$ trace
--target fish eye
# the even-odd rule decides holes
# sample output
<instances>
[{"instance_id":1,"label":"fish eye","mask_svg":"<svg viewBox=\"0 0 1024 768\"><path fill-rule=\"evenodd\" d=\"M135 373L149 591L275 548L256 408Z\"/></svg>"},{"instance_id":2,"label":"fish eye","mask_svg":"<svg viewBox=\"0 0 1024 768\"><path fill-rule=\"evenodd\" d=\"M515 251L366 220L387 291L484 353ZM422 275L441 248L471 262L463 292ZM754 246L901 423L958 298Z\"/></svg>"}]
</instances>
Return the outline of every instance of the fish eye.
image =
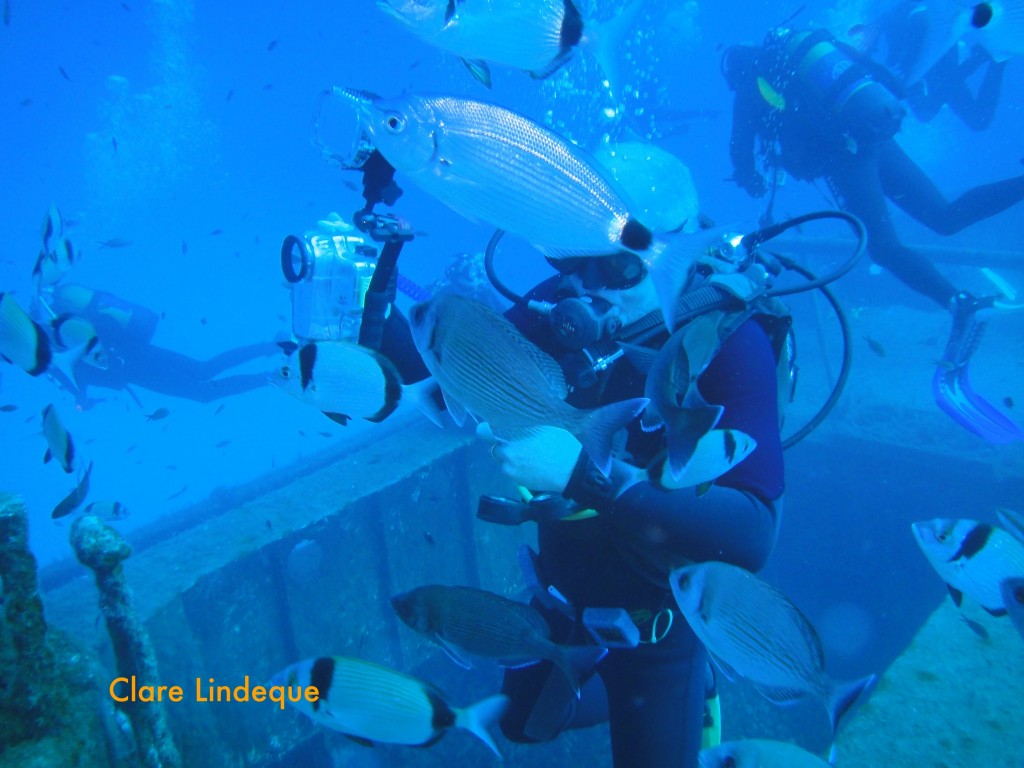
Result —
<instances>
[{"instance_id":1,"label":"fish eye","mask_svg":"<svg viewBox=\"0 0 1024 768\"><path fill-rule=\"evenodd\" d=\"M691 579L691 573L683 573L678 577L677 582L677 586L681 589L686 589Z\"/></svg>"},{"instance_id":2,"label":"fish eye","mask_svg":"<svg viewBox=\"0 0 1024 768\"><path fill-rule=\"evenodd\" d=\"M291 375L290 369L287 365L280 368L280 374L281 378L285 379L289 379Z\"/></svg>"},{"instance_id":3,"label":"fish eye","mask_svg":"<svg viewBox=\"0 0 1024 768\"><path fill-rule=\"evenodd\" d=\"M417 326L422 324L426 313L426 306L423 304L416 304L411 311L411 318L413 325Z\"/></svg>"},{"instance_id":4,"label":"fish eye","mask_svg":"<svg viewBox=\"0 0 1024 768\"><path fill-rule=\"evenodd\" d=\"M406 124L404 117L397 113L390 113L385 119L385 124L389 131L396 134L404 131Z\"/></svg>"}]
</instances>

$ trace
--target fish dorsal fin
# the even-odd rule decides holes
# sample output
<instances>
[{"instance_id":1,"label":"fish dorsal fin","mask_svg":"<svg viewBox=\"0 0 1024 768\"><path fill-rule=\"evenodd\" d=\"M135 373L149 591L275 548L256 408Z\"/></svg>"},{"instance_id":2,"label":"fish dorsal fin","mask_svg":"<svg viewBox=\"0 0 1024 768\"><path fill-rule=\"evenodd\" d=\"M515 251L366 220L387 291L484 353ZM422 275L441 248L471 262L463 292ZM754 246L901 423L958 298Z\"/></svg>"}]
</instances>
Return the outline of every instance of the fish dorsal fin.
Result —
<instances>
[{"instance_id":1,"label":"fish dorsal fin","mask_svg":"<svg viewBox=\"0 0 1024 768\"><path fill-rule=\"evenodd\" d=\"M618 345L625 355L629 363L638 371L645 374L649 372L653 364L659 353L659 350L623 342L619 342Z\"/></svg>"},{"instance_id":2,"label":"fish dorsal fin","mask_svg":"<svg viewBox=\"0 0 1024 768\"><path fill-rule=\"evenodd\" d=\"M792 704L808 695L806 691L784 687L770 686L753 683L754 687L767 699L777 704L784 705Z\"/></svg>"}]
</instances>

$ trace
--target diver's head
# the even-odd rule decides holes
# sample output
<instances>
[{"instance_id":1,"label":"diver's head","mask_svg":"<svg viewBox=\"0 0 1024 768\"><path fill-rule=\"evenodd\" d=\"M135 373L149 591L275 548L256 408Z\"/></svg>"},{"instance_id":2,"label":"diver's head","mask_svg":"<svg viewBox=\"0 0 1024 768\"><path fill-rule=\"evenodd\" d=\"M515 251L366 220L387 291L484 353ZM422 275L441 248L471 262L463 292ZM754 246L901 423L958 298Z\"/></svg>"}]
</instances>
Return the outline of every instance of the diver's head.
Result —
<instances>
[{"instance_id":1,"label":"diver's head","mask_svg":"<svg viewBox=\"0 0 1024 768\"><path fill-rule=\"evenodd\" d=\"M560 274L574 276L580 288L586 292L604 289L616 291L634 287L642 281L647 274L646 267L640 257L630 251L621 251L612 255L556 258L548 257L548 261Z\"/></svg>"},{"instance_id":2,"label":"diver's head","mask_svg":"<svg viewBox=\"0 0 1024 768\"><path fill-rule=\"evenodd\" d=\"M733 45L725 50L720 61L720 70L730 90L735 92L740 82L754 72L758 54L759 48L749 45Z\"/></svg>"},{"instance_id":3,"label":"diver's head","mask_svg":"<svg viewBox=\"0 0 1024 768\"><path fill-rule=\"evenodd\" d=\"M645 265L637 255L630 252L621 252L612 256L592 257L574 257L548 260L563 275L562 288L578 298L569 297L561 299L552 312L553 325L563 345L571 349L578 349L613 334L621 327L637 320L657 307L657 296Z\"/></svg>"}]
</instances>

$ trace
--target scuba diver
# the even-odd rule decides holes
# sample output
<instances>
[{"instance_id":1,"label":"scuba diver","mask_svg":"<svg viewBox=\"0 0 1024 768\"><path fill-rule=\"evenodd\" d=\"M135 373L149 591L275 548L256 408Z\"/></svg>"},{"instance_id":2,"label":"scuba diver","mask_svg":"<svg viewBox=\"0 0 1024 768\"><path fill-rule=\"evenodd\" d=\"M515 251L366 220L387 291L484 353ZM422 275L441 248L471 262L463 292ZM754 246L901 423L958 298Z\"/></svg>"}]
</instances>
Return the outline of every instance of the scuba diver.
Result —
<instances>
[{"instance_id":1,"label":"scuba diver","mask_svg":"<svg viewBox=\"0 0 1024 768\"><path fill-rule=\"evenodd\" d=\"M265 386L268 380L264 373L240 374L220 377L225 371L260 357L280 353L280 348L272 342L252 344L229 350L204 361L152 344L159 319L155 312L109 293L70 283L42 287L36 298L33 314L43 327L49 328L55 348L74 348L88 341L90 352L80 357L69 373L53 369L53 373L62 386L74 393L79 409L87 409L99 401L89 396L89 387L124 390L139 404L133 385L150 391L205 403Z\"/></svg>"},{"instance_id":2,"label":"scuba diver","mask_svg":"<svg viewBox=\"0 0 1024 768\"><path fill-rule=\"evenodd\" d=\"M964 427L991 442L1002 443L1024 438L1020 429L971 390L966 367L996 302L993 297L977 297L956 287L924 256L901 243L888 208L887 199L938 234L951 235L1024 201L1024 175L971 189L949 202L894 139L905 114L884 71L824 30L802 31L778 29L771 31L762 46L732 46L722 57L722 73L735 95L730 149L735 181L753 197L763 197L771 190L757 163L758 158L773 177L780 169L804 181L823 178L843 209L862 219L868 235L868 249L873 259L909 287L952 312L953 329L932 384L938 406Z\"/></svg>"},{"instance_id":3,"label":"scuba diver","mask_svg":"<svg viewBox=\"0 0 1024 768\"><path fill-rule=\"evenodd\" d=\"M667 431L634 421L618 433L619 451L606 475L570 433L552 426L491 447L491 455L530 501L483 497L477 515L485 521L508 525L537 522L539 549L521 552L525 575L534 588L533 604L549 623L553 642L604 646L610 649L578 692L560 670L548 661L506 672L503 688L511 703L500 724L507 738L523 743L549 741L564 730L609 721L615 766L668 765L696 768L706 723L718 725L707 651L675 608L668 580L670 569L683 563L718 559L755 571L763 567L775 544L784 488L780 404L790 393L778 385L790 375L790 319L784 305L767 294L768 273L742 250L715 240L708 257L692 267L689 286L680 300L676 326L683 330L700 317L709 351L707 364L694 382L695 397L720 410L718 427L748 434L757 448L698 492L666 482ZM488 247L485 269L495 288L514 305L504 315L528 340L561 364L570 392L567 403L582 409L644 395L647 375L646 355L657 355L668 336L648 270L634 253L549 260L559 273L520 297L499 282L492 263L497 236ZM427 377L426 369L394 307L373 319L371 295L397 282L382 253L364 301L360 342L389 356L407 385ZM364 188L385 188L393 172L369 160L364 170ZM368 207L354 217L360 230L385 232L368 196ZM558 308L549 313L535 311L541 305ZM627 357L619 344L632 348Z\"/></svg>"},{"instance_id":4,"label":"scuba diver","mask_svg":"<svg viewBox=\"0 0 1024 768\"><path fill-rule=\"evenodd\" d=\"M980 131L988 128L995 114L1001 90L1006 60L996 61L980 43L969 47L961 41L944 50L940 47L949 41L932 28L936 23L927 4L911 0L903 0L876 21L850 31L859 33L862 51L869 56L880 57L896 75L902 86L901 96L917 119L929 123L945 105L971 130ZM984 67L984 72L976 89L971 88L970 79Z\"/></svg>"}]
</instances>

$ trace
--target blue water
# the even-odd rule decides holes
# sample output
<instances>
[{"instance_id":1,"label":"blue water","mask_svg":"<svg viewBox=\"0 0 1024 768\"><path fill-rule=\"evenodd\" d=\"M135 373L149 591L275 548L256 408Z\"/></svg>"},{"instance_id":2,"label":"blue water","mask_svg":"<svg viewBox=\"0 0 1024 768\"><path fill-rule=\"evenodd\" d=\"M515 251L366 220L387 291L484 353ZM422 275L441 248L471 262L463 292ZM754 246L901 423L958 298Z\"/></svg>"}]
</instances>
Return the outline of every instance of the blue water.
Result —
<instances>
[{"instance_id":1,"label":"blue water","mask_svg":"<svg viewBox=\"0 0 1024 768\"><path fill-rule=\"evenodd\" d=\"M622 54L629 91L619 120L602 116L610 104L592 60L582 55L544 82L497 66L489 93L454 58L419 42L366 0L323 2L62 2L10 0L10 23L0 29L0 196L0 287L28 306L41 223L51 202L75 223L68 233L83 257L67 280L107 290L161 313L155 343L204 359L228 348L278 337L290 331L290 295L279 271L278 250L284 235L303 232L333 210L347 217L361 205L357 175L327 166L309 140L317 93L335 84L386 93L438 91L495 101L554 127L587 148L629 132L676 154L691 169L703 210L719 221L753 229L763 206L725 179L733 175L728 155L731 95L718 71L722 48L737 42L755 42L802 4L650 0ZM207 497L216 487L238 484L311 455L330 442L369 434L364 424L341 427L271 387L204 405L138 389L141 407L123 392L96 392L104 400L84 412L47 376L32 379L13 366L1 365L0 401L18 408L0 415L0 489L21 493L30 509L33 549L43 564L68 556L67 527L50 522L50 510L74 486L74 477L40 461L45 449L39 413L55 403L81 454L95 462L90 500L119 499L132 513L120 526L127 532ZM870 634L887 625L895 632L891 643L857 642L845 657L839 640L836 655L840 673L859 674L888 661L943 591L918 560L909 577L843 572L844 545L824 544L801 538L800 512L787 513L778 563L769 572L806 609L837 624ZM986 134L971 133L947 113L925 126L908 119L900 141L942 189L951 195L969 186L1021 173L1024 64L1009 62L997 117ZM425 286L438 278L453 253L482 250L491 231L464 220L408 184L396 210L423 234L402 254L402 274ZM880 622L863 594L824 593L804 576L807 562L885 595L893 579L920 586L928 597L899 621ZM1020 251L1021 206L946 240L895 213L906 241ZM866 260L849 279L851 295L928 310L928 303L889 278L870 278ZM797 22L824 24L838 34L864 18L865 3L807 4ZM780 192L775 211L789 215L830 206L823 189L791 180ZM547 273L540 256L520 246L523 257L507 276L514 288L525 288ZM946 475L929 478L924 468L914 487L940 488L986 512L969 483L950 489ZM882 507L863 507L865 542L893 521ZM607 17L617 2L584 5L584 15ZM804 454L789 469L813 474L816 457ZM897 556L879 544L880 558L916 556L907 541ZM273 359L250 363L244 370L273 372ZM864 488L878 477L856 475L847 490ZM124 248L99 248L112 237L132 241ZM171 412L164 420L145 421L159 407ZM935 310L937 333L944 333L947 319ZM878 486L877 496L891 498L892 488Z\"/></svg>"}]
</instances>

